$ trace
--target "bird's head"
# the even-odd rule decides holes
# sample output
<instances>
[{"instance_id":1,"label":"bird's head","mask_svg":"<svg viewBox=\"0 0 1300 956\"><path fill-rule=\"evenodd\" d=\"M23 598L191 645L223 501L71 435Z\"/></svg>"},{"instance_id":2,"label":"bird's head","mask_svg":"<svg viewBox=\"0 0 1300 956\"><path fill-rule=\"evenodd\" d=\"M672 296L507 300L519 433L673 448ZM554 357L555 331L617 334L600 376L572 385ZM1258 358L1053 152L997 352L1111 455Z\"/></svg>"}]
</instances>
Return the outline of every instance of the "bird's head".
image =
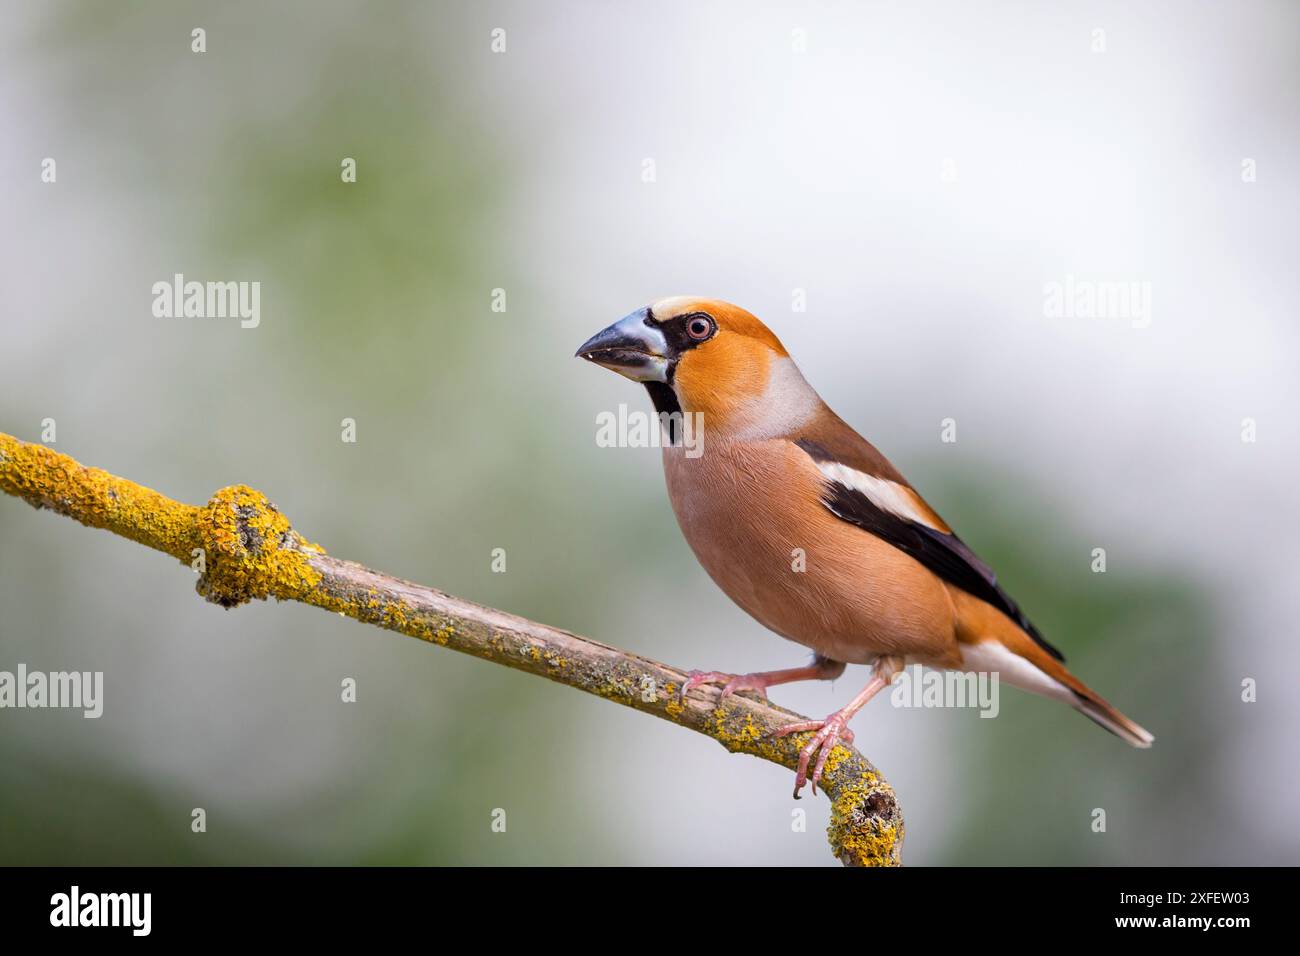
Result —
<instances>
[{"instance_id":1,"label":"bird's head","mask_svg":"<svg viewBox=\"0 0 1300 956\"><path fill-rule=\"evenodd\" d=\"M683 296L665 299L635 311L593 336L575 354L647 386L658 411L701 412L712 427L737 425L771 413L761 406L767 401L784 397L772 394L772 388L810 392L778 338L757 318L743 309L722 301Z\"/></svg>"}]
</instances>

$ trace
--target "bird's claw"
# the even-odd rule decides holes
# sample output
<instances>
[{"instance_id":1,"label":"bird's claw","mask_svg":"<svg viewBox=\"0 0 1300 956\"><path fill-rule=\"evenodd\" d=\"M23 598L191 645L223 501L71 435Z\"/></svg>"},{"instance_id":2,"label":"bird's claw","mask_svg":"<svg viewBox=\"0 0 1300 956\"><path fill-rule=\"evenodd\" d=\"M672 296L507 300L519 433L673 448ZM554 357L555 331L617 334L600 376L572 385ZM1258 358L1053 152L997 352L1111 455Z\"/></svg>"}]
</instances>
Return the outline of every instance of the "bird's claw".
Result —
<instances>
[{"instance_id":1,"label":"bird's claw","mask_svg":"<svg viewBox=\"0 0 1300 956\"><path fill-rule=\"evenodd\" d=\"M736 692L744 690L757 691L763 699L767 699L766 689L768 684L762 675L756 674L735 675L723 672L691 671L680 692L679 700L683 703L688 692L696 687L708 684L724 684L719 701L720 703Z\"/></svg>"},{"instance_id":2,"label":"bird's claw","mask_svg":"<svg viewBox=\"0 0 1300 956\"><path fill-rule=\"evenodd\" d=\"M811 777L812 792L815 796L827 760L837 744L841 742L847 746L853 743L854 733L847 725L848 718L840 711L823 720L800 722L784 726L770 734L770 738L779 738L794 733L809 731L817 731L800 751L793 797L799 800L802 787L809 781L808 766L814 753L818 754Z\"/></svg>"}]
</instances>

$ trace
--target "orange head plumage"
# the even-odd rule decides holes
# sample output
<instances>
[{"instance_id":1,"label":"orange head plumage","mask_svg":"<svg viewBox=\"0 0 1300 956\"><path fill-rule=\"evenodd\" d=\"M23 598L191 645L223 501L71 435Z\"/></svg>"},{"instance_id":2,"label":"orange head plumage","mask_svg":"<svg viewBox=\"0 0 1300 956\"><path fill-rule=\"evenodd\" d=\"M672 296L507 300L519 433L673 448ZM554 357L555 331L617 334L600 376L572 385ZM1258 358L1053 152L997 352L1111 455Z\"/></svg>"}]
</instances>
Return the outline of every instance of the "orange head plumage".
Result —
<instances>
[{"instance_id":1,"label":"orange head plumage","mask_svg":"<svg viewBox=\"0 0 1300 956\"><path fill-rule=\"evenodd\" d=\"M754 421L770 412L761 407L774 383L795 384L793 391L811 394L778 338L757 318L742 308L722 301L688 296L665 298L634 312L598 333L580 347L577 355L646 385L658 410L702 413L711 428L722 429Z\"/></svg>"}]
</instances>

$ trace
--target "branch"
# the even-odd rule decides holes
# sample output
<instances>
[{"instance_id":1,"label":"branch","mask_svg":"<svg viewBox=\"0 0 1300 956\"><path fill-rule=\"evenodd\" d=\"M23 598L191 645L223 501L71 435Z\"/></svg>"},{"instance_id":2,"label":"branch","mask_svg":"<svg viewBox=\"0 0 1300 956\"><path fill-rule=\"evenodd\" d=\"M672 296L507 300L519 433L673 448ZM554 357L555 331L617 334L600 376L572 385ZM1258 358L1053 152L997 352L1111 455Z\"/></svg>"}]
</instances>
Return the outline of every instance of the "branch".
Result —
<instances>
[{"instance_id":1,"label":"branch","mask_svg":"<svg viewBox=\"0 0 1300 956\"><path fill-rule=\"evenodd\" d=\"M719 706L717 688L703 686L679 702L678 693L686 674L667 665L500 611L485 607L330 556L322 548L303 539L264 494L241 484L218 491L204 507L190 506L49 449L0 433L0 489L39 508L48 508L91 527L105 529L202 569L196 590L208 600L227 608L267 597L297 601L555 681L672 722L715 739L729 751L747 753L793 770L808 733L773 739L767 736L782 725L808 719L759 699L735 694ZM822 783L832 805L828 836L834 855L847 865L900 865L904 826L894 790L872 764L855 750L840 743L828 759Z\"/></svg>"}]
</instances>

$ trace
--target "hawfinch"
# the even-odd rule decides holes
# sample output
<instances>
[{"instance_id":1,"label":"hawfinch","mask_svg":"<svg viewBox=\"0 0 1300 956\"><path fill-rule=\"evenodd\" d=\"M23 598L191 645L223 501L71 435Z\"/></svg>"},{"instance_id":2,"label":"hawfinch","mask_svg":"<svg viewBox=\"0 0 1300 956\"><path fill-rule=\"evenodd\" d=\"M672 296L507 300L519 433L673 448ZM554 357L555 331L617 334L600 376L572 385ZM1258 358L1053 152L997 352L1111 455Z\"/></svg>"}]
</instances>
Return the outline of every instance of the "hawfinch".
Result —
<instances>
[{"instance_id":1,"label":"hawfinch","mask_svg":"<svg viewBox=\"0 0 1300 956\"><path fill-rule=\"evenodd\" d=\"M696 557L716 584L739 606L771 630L814 651L809 666L737 676L715 672L692 672L682 694L701 684L723 684L723 698L738 690L759 691L793 681L837 678L849 663L873 665L873 678L847 706L823 720L791 724L777 734L816 731L802 750L794 789L797 798L816 754L811 776L814 792L831 749L841 740L852 743L849 720L907 664L992 674L1015 686L1068 704L1135 747L1148 748L1155 738L1074 677L982 560L964 543L880 452L835 414L810 386L775 335L752 314L722 301L677 296L635 311L582 344L576 355L644 384L663 423L701 423L704 439L692 456L682 441L664 445L663 460L668 491L678 523ZM791 559L804 554L803 570Z\"/></svg>"}]
</instances>

